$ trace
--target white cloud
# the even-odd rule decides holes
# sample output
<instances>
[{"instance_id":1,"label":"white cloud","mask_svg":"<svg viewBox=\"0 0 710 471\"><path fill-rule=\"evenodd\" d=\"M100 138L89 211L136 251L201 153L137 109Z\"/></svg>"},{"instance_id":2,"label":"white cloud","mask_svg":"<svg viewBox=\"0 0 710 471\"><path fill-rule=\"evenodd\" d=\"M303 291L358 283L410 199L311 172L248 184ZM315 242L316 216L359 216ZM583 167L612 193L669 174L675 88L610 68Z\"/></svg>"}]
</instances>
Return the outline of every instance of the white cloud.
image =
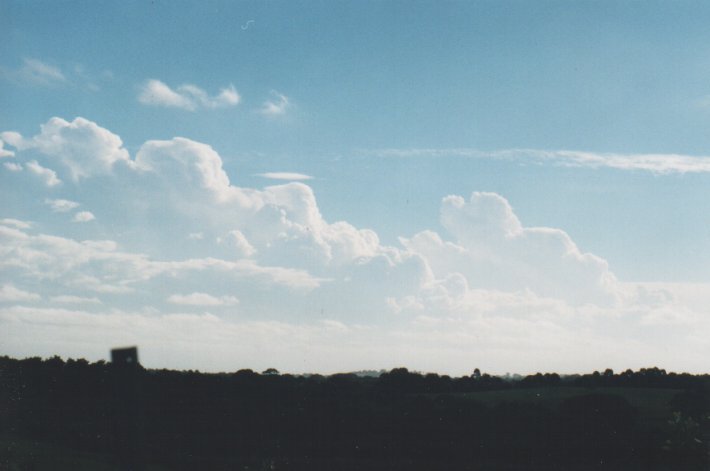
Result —
<instances>
[{"instance_id":1,"label":"white cloud","mask_svg":"<svg viewBox=\"0 0 710 471\"><path fill-rule=\"evenodd\" d=\"M67 212L76 208L81 205L77 202L64 199L45 199L45 204L49 205L53 212Z\"/></svg>"},{"instance_id":2,"label":"white cloud","mask_svg":"<svg viewBox=\"0 0 710 471\"><path fill-rule=\"evenodd\" d=\"M403 243L409 250L422 256L430 266L436 278L441 279L453 274L461 274L471 287L508 291L531 290L541 296L564 299L573 304L590 303L604 305L612 305L618 301L619 294L616 279L609 269L606 261L594 255L581 252L565 232L558 229L539 227L527 228L522 225L505 199L494 193L473 192L469 202L458 196L445 197L442 203L441 214L441 223L455 238L454 242L446 242L436 233L429 231L419 233L409 240L403 238Z\"/></svg>"},{"instance_id":3,"label":"white cloud","mask_svg":"<svg viewBox=\"0 0 710 471\"><path fill-rule=\"evenodd\" d=\"M229 232L227 240L236 248L237 254L241 257L250 257L254 255L257 251L251 244L241 231L237 230L234 230Z\"/></svg>"},{"instance_id":4,"label":"white cloud","mask_svg":"<svg viewBox=\"0 0 710 471\"><path fill-rule=\"evenodd\" d=\"M58 177L56 172L39 164L36 160L26 162L25 167L32 173L36 175L41 178L48 187L53 187L58 185L62 183L62 182Z\"/></svg>"},{"instance_id":5,"label":"white cloud","mask_svg":"<svg viewBox=\"0 0 710 471\"><path fill-rule=\"evenodd\" d=\"M195 306L236 306L240 301L234 296L226 296L216 297L206 293L194 292L188 295L183 295L175 294L168 297L167 302L178 305Z\"/></svg>"},{"instance_id":6,"label":"white cloud","mask_svg":"<svg viewBox=\"0 0 710 471\"><path fill-rule=\"evenodd\" d=\"M41 296L35 293L31 293L17 288L12 284L3 284L0 288L0 302L21 302L36 301L41 299Z\"/></svg>"},{"instance_id":7,"label":"white cloud","mask_svg":"<svg viewBox=\"0 0 710 471\"><path fill-rule=\"evenodd\" d=\"M441 231L421 231L393 246L383 245L375 231L324 218L312 187L297 181L259 189L239 187L229 176L215 148L182 137L164 141L147 141L139 150L129 172L88 171L85 182L72 188L72 197L85 202L83 191L100 184L102 199L101 217L92 227L115 234L116 240L81 240L55 235L46 218L35 225L50 233L40 234L24 221L0 219L0 271L7 279L21 280L62 310L16 306L0 309L0 342L12 355L53 353L87 356L111 344L138 343L155 366L209 369L232 368L235 356L250 367L274 366L294 372L390 367L404 364L416 369L471 373L470 358L479 358L486 369L563 369L676 365L701 368L698 352L710 353L701 336L710 333L708 286L631 285L618 282L604 260L581 250L564 230L524 225L503 195L475 192L468 199L452 195L441 200ZM226 315L228 309L212 309L225 316L188 314L183 311L237 304L238 319ZM18 148L39 145L10 132L7 142ZM72 137L76 146L95 137L97 130ZM49 207L68 208L74 201L47 199ZM93 181L93 175L110 175Z\"/></svg>"},{"instance_id":8,"label":"white cloud","mask_svg":"<svg viewBox=\"0 0 710 471\"><path fill-rule=\"evenodd\" d=\"M50 87L67 83L67 80L63 72L57 67L46 63L40 60L32 58L24 58L23 63L19 68L12 70L0 70L1 73L8 79L21 84L27 84Z\"/></svg>"},{"instance_id":9,"label":"white cloud","mask_svg":"<svg viewBox=\"0 0 710 471\"><path fill-rule=\"evenodd\" d=\"M291 172L269 172L265 173L256 174L259 176L270 179L282 180L293 181L297 181L310 180L314 178L308 175L299 173Z\"/></svg>"},{"instance_id":10,"label":"white cloud","mask_svg":"<svg viewBox=\"0 0 710 471\"><path fill-rule=\"evenodd\" d=\"M148 105L179 108L191 111L193 111L201 107L206 108L218 108L231 106L235 106L240 103L241 98L233 85L221 89L217 95L211 97L202 89L194 85L188 84L183 85L174 90L164 83L158 80L150 79L142 86L138 99L140 103Z\"/></svg>"},{"instance_id":11,"label":"white cloud","mask_svg":"<svg viewBox=\"0 0 710 471\"><path fill-rule=\"evenodd\" d=\"M3 141L12 146L21 150L25 148L25 143L23 138L21 134L17 132L13 131L5 131L0 133L0 137Z\"/></svg>"},{"instance_id":12,"label":"white cloud","mask_svg":"<svg viewBox=\"0 0 710 471\"><path fill-rule=\"evenodd\" d=\"M18 229L29 229L32 225L28 222L10 218L2 218L4 219L0 219L0 224L11 226Z\"/></svg>"},{"instance_id":13,"label":"white cloud","mask_svg":"<svg viewBox=\"0 0 710 471\"><path fill-rule=\"evenodd\" d=\"M53 303L68 304L102 304L98 298L94 297L87 297L71 295L52 296L49 300Z\"/></svg>"},{"instance_id":14,"label":"white cloud","mask_svg":"<svg viewBox=\"0 0 710 471\"><path fill-rule=\"evenodd\" d=\"M557 150L552 151L531 149L509 149L497 151L481 151L476 149L458 148L423 148L419 149L380 149L371 152L376 155L387 157L398 157L403 158L418 157L445 158L449 157L506 160L528 162L548 163L559 166L591 168L609 168L621 170L647 171L658 175L696 173L705 173L710 172L710 156L694 156L679 154L636 154L602 153L579 151Z\"/></svg>"},{"instance_id":15,"label":"white cloud","mask_svg":"<svg viewBox=\"0 0 710 471\"><path fill-rule=\"evenodd\" d=\"M12 172L18 172L22 171L22 165L14 162L4 162L4 167L8 170Z\"/></svg>"},{"instance_id":16,"label":"white cloud","mask_svg":"<svg viewBox=\"0 0 710 471\"><path fill-rule=\"evenodd\" d=\"M12 151L8 150L4 148L4 142L1 138L0 141L0 158L14 157L15 153Z\"/></svg>"},{"instance_id":17,"label":"white cloud","mask_svg":"<svg viewBox=\"0 0 710 471\"><path fill-rule=\"evenodd\" d=\"M194 283L240 283L246 286L283 287L295 290L309 291L319 286L322 281L306 272L295 268L262 265L253 260L230 261L210 257L185 259L177 261L159 261L144 255L119 250L118 244L112 241L92 240L79 241L62 237L42 234L36 235L22 231L18 224L9 222L0 226L0 271L51 285L56 284L60 287L79 288L96 292L118 294L132 293L136 290L135 286L143 286L157 278L180 279Z\"/></svg>"},{"instance_id":18,"label":"white cloud","mask_svg":"<svg viewBox=\"0 0 710 471\"><path fill-rule=\"evenodd\" d=\"M142 88L138 99L142 104L169 107L173 107L191 110L195 110L195 105L191 99L180 94L174 91L164 83L158 80L148 80Z\"/></svg>"},{"instance_id":19,"label":"white cloud","mask_svg":"<svg viewBox=\"0 0 710 471\"><path fill-rule=\"evenodd\" d=\"M12 131L0 134L4 140L21 151L35 149L53 159L57 159L68 168L71 176L74 181L94 175L111 173L114 166L119 162L129 166L133 164L121 140L118 136L90 121L80 117L71 122L55 117L41 126L41 133L29 139L23 138L20 134ZM35 166L39 165L34 161Z\"/></svg>"},{"instance_id":20,"label":"white cloud","mask_svg":"<svg viewBox=\"0 0 710 471\"><path fill-rule=\"evenodd\" d=\"M284 115L288 109L291 105L290 101L288 97L278 92L272 91L271 93L273 98L264 102L262 106L259 110L260 113L267 116L277 116Z\"/></svg>"},{"instance_id":21,"label":"white cloud","mask_svg":"<svg viewBox=\"0 0 710 471\"><path fill-rule=\"evenodd\" d=\"M229 178L223 168L220 156L209 145L178 137L168 141L148 141L142 145L136 155L136 165L144 171L148 171L160 176L163 183L171 189L179 188L180 192L186 191L207 190L220 202L232 202L245 207L263 204L255 191L242 189L231 185Z\"/></svg>"},{"instance_id":22,"label":"white cloud","mask_svg":"<svg viewBox=\"0 0 710 471\"><path fill-rule=\"evenodd\" d=\"M96 219L95 218L95 217L91 212L87 211L80 211L75 214L72 220L74 222L88 222Z\"/></svg>"}]
</instances>

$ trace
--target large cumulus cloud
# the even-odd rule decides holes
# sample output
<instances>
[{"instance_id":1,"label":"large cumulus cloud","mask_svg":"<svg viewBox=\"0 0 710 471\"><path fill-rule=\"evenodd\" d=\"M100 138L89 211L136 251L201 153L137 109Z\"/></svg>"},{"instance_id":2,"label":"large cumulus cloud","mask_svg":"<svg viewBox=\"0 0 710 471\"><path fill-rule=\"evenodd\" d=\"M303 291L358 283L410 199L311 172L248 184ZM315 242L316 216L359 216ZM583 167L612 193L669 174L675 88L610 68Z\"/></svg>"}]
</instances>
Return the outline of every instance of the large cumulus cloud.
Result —
<instances>
[{"instance_id":1,"label":"large cumulus cloud","mask_svg":"<svg viewBox=\"0 0 710 471\"><path fill-rule=\"evenodd\" d=\"M292 369L307 358L302 370L323 370L339 364L359 368L396 366L399 361L415 367L461 372L467 357L476 356L503 369L525 354L529 365L559 359L559 352L591 364L598 358L584 352L607 352L605 358L619 358L614 336L622 336L637 359L686 344L698 346L697 333L709 332L702 287L689 293L678 287L634 286L618 282L604 259L581 250L562 229L524 226L504 196L481 192L443 198L439 218L443 231L428 230L401 238L399 245L384 245L374 229L357 227L346 221L330 221L321 213L314 189L300 181L255 189L241 185L238 171L228 175L221 155L210 145L182 137L144 142L132 159L117 135L88 120L52 118L31 139L14 132L2 133L3 146L13 147L11 158L21 166L39 160L63 179L40 196L20 182L26 172L6 172L2 178L19 182L12 190L38 202L22 222L18 212L0 215L0 271L13 282L0 306L0 343L28 352L21 344L40 331L42 345L35 350L51 354L61 347L74 352L84 336L93 332L106 342L135 342L151 346L157 366L189 343L215 346L214 356L259 352L269 359L290 358L284 363ZM67 214L79 206L97 216L90 224L72 225ZM85 300L81 312L68 308L67 300ZM59 211L46 201L72 203L67 211ZM183 354L180 366L201 367ZM96 345L83 341L87 351L96 352ZM607 363L598 367L642 366Z\"/></svg>"},{"instance_id":2,"label":"large cumulus cloud","mask_svg":"<svg viewBox=\"0 0 710 471\"><path fill-rule=\"evenodd\" d=\"M541 296L562 299L573 304L586 304L613 305L618 299L616 280L606 261L590 253L582 253L568 235L562 230L543 227L524 228L506 199L495 193L474 192L468 201L459 196L449 196L443 199L441 209L441 223L453 237L453 241L446 241L437 233L430 231L420 232L410 239L403 239L403 243L409 250L422 256L427 260L436 277L443 279L452 274L460 274L472 287L511 291L530 290Z\"/></svg>"}]
</instances>

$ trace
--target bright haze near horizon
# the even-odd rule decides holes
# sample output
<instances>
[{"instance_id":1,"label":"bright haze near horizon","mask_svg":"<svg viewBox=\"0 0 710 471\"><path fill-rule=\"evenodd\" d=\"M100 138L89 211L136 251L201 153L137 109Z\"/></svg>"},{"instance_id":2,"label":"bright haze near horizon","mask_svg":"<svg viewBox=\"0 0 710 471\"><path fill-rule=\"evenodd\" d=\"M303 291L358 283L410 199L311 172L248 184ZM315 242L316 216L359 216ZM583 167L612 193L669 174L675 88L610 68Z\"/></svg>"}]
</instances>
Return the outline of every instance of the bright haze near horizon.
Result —
<instances>
[{"instance_id":1,"label":"bright haze near horizon","mask_svg":"<svg viewBox=\"0 0 710 471\"><path fill-rule=\"evenodd\" d=\"M0 11L0 355L106 358L111 347L137 344L145 367L232 371L242 368L321 373L398 367L452 374L553 371L564 373L656 366L676 371L706 372L710 351L710 15L706 2L407 2L2 1Z\"/></svg>"}]
</instances>

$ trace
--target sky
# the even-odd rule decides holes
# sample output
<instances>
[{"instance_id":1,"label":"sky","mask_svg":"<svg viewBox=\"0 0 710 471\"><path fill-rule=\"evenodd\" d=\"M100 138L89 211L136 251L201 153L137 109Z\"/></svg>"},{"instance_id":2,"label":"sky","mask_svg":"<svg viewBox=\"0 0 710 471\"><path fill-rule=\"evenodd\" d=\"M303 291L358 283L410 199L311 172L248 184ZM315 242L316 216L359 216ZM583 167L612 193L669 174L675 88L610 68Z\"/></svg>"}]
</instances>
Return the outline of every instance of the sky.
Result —
<instances>
[{"instance_id":1,"label":"sky","mask_svg":"<svg viewBox=\"0 0 710 471\"><path fill-rule=\"evenodd\" d=\"M145 367L231 371L243 368L328 373L404 366L417 371L463 375L477 368L490 373L583 372L656 366L676 371L707 372L710 331L710 53L709 6L705 2L489 1L453 2L426 1L118 2L5 0L0 9L0 355L107 359L111 347L137 344Z\"/></svg>"}]
</instances>

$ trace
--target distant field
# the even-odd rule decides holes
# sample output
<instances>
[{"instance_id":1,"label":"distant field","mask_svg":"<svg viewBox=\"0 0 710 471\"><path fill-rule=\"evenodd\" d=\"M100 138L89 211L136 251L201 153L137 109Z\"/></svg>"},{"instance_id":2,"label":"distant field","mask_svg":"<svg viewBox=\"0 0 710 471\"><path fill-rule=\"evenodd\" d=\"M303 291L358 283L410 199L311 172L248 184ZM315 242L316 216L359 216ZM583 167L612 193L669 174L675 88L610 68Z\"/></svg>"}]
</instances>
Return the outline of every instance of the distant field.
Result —
<instances>
[{"instance_id":1,"label":"distant field","mask_svg":"<svg viewBox=\"0 0 710 471\"><path fill-rule=\"evenodd\" d=\"M593 388L571 387L558 387L543 388L519 389L465 393L457 395L475 400L486 406L491 406L505 402L520 402L533 403L553 409L557 409L564 400L572 397L589 394L609 394L621 396L639 411L639 419L647 423L657 423L667 421L673 412L669 404L674 395L682 391L677 389L629 388Z\"/></svg>"},{"instance_id":2,"label":"distant field","mask_svg":"<svg viewBox=\"0 0 710 471\"><path fill-rule=\"evenodd\" d=\"M74 450L60 446L32 440L25 440L11 439L7 437L0 437L0 470L5 471L49 470L56 471L122 471L123 467L116 464L113 456ZM161 471L165 468L149 465L141 468L147 471Z\"/></svg>"}]
</instances>

